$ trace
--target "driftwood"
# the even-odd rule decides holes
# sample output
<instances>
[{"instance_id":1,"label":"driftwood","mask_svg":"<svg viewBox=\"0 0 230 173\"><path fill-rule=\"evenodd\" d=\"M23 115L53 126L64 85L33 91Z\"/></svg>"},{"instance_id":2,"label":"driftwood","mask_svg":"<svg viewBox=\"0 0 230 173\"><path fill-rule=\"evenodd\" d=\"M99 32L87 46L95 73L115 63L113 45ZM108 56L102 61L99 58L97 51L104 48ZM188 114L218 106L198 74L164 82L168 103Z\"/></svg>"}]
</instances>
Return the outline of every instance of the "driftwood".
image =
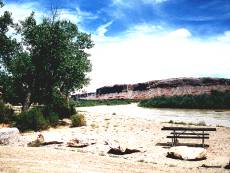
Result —
<instances>
[{"instance_id":1,"label":"driftwood","mask_svg":"<svg viewBox=\"0 0 230 173\"><path fill-rule=\"evenodd\" d=\"M208 168L221 168L223 166L219 165L210 165L202 164L201 167Z\"/></svg>"},{"instance_id":2,"label":"driftwood","mask_svg":"<svg viewBox=\"0 0 230 173\"><path fill-rule=\"evenodd\" d=\"M223 168L227 169L230 169L230 160L229 163Z\"/></svg>"},{"instance_id":3,"label":"driftwood","mask_svg":"<svg viewBox=\"0 0 230 173\"><path fill-rule=\"evenodd\" d=\"M141 152L140 150L136 149L135 148L131 146L132 147L127 147L126 145L118 143L113 141L112 143L108 141L105 141L105 145L109 145L110 149L109 148L108 154L122 155L135 153L137 152Z\"/></svg>"},{"instance_id":4,"label":"driftwood","mask_svg":"<svg viewBox=\"0 0 230 173\"><path fill-rule=\"evenodd\" d=\"M140 150L136 149L131 149L125 148L127 149L123 150L120 148L111 148L108 152L108 154L122 155L136 153L136 152L140 152Z\"/></svg>"},{"instance_id":5,"label":"driftwood","mask_svg":"<svg viewBox=\"0 0 230 173\"><path fill-rule=\"evenodd\" d=\"M56 141L52 141L50 142L46 142L42 143L42 145L46 145L57 144L62 144L63 142Z\"/></svg>"}]
</instances>

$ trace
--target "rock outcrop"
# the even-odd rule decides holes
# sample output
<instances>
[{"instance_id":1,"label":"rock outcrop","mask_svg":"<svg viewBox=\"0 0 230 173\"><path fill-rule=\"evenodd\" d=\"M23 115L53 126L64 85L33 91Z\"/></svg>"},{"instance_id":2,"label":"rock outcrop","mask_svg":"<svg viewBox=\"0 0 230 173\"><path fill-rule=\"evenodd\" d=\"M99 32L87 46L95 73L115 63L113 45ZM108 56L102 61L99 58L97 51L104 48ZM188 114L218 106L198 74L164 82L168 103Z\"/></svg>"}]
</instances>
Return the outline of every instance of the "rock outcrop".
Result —
<instances>
[{"instance_id":1,"label":"rock outcrop","mask_svg":"<svg viewBox=\"0 0 230 173\"><path fill-rule=\"evenodd\" d=\"M20 138L20 134L18 129L16 128L1 128L0 131L0 145L9 145L18 143Z\"/></svg>"},{"instance_id":2,"label":"rock outcrop","mask_svg":"<svg viewBox=\"0 0 230 173\"><path fill-rule=\"evenodd\" d=\"M177 146L175 147L171 147L167 153L167 157L178 159L185 160L201 160L206 159L206 153L207 155L206 149L202 148L191 147L183 146Z\"/></svg>"},{"instance_id":3,"label":"rock outcrop","mask_svg":"<svg viewBox=\"0 0 230 173\"><path fill-rule=\"evenodd\" d=\"M168 96L179 95L177 96L186 95L198 95L206 93L209 94L212 90L223 91L230 91L230 79L216 78L175 78L173 79L161 80L157 80L141 83L130 85L121 85L107 86L100 88L96 90L96 99L147 99L152 98L158 96Z\"/></svg>"}]
</instances>

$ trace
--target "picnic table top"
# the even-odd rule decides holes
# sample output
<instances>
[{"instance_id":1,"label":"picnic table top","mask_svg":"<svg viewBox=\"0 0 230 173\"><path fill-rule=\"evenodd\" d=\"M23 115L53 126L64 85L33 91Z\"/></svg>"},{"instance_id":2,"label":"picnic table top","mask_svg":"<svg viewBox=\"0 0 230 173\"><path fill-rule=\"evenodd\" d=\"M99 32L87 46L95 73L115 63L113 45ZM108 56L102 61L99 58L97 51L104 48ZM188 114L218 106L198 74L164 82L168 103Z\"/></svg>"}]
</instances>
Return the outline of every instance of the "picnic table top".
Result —
<instances>
[{"instance_id":1,"label":"picnic table top","mask_svg":"<svg viewBox=\"0 0 230 173\"><path fill-rule=\"evenodd\" d=\"M216 131L216 128L212 128L208 127L207 128L201 127L164 127L160 130L184 130L199 131Z\"/></svg>"}]
</instances>

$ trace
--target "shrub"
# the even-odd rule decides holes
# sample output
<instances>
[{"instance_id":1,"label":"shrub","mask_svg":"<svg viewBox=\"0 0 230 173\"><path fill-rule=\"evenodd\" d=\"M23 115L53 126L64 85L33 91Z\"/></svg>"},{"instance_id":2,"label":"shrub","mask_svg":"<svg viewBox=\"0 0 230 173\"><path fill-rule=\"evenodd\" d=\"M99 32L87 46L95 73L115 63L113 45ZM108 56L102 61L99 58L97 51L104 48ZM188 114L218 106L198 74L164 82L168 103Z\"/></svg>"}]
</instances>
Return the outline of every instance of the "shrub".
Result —
<instances>
[{"instance_id":1,"label":"shrub","mask_svg":"<svg viewBox=\"0 0 230 173\"><path fill-rule=\"evenodd\" d=\"M85 116L81 114L76 114L71 116L72 127L76 127L85 126L86 124Z\"/></svg>"},{"instance_id":2,"label":"shrub","mask_svg":"<svg viewBox=\"0 0 230 173\"><path fill-rule=\"evenodd\" d=\"M142 100L139 104L139 106L144 107L166 108L181 108L200 109L229 109L230 107L230 92L228 91L223 92L217 91L213 91L209 94L193 95L173 96L169 97L163 96L157 97L150 99L146 100Z\"/></svg>"},{"instance_id":3,"label":"shrub","mask_svg":"<svg viewBox=\"0 0 230 173\"><path fill-rule=\"evenodd\" d=\"M59 116L58 113L54 112L53 111L50 107L46 106L41 109L44 117L51 126L55 126L57 125L59 120Z\"/></svg>"},{"instance_id":4,"label":"shrub","mask_svg":"<svg viewBox=\"0 0 230 173\"><path fill-rule=\"evenodd\" d=\"M7 106L2 102L0 102L0 123L10 123L15 120L15 116L13 108L12 110L9 106Z\"/></svg>"},{"instance_id":5,"label":"shrub","mask_svg":"<svg viewBox=\"0 0 230 173\"><path fill-rule=\"evenodd\" d=\"M36 131L46 129L48 128L48 124L40 108L34 108L26 112L21 112L23 113L19 114L16 122L16 127L17 127L22 131L30 130L34 130Z\"/></svg>"},{"instance_id":6,"label":"shrub","mask_svg":"<svg viewBox=\"0 0 230 173\"><path fill-rule=\"evenodd\" d=\"M58 114L54 112L50 112L50 113L47 117L46 119L49 123L50 125L55 126L58 124L59 118Z\"/></svg>"},{"instance_id":7,"label":"shrub","mask_svg":"<svg viewBox=\"0 0 230 173\"><path fill-rule=\"evenodd\" d=\"M206 123L203 121L201 121L197 123L197 126L206 126Z\"/></svg>"},{"instance_id":8,"label":"shrub","mask_svg":"<svg viewBox=\"0 0 230 173\"><path fill-rule=\"evenodd\" d=\"M53 96L53 98L51 103L48 105L49 109L58 114L60 118L70 118L70 116L75 114L76 113L75 106L75 102L71 101L73 100L68 101L64 98L61 96L57 94Z\"/></svg>"}]
</instances>

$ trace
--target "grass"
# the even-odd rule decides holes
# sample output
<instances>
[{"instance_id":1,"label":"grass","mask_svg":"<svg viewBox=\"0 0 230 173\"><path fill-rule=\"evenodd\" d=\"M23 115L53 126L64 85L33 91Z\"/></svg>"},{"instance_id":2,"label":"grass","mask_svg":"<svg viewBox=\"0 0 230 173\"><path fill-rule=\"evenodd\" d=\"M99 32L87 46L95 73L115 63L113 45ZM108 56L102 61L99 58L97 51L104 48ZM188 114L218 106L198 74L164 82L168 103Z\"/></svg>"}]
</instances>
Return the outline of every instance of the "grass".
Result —
<instances>
[{"instance_id":1,"label":"grass","mask_svg":"<svg viewBox=\"0 0 230 173\"><path fill-rule=\"evenodd\" d=\"M146 161L142 159L138 160L138 162L140 162L144 163Z\"/></svg>"},{"instance_id":2,"label":"grass","mask_svg":"<svg viewBox=\"0 0 230 173\"><path fill-rule=\"evenodd\" d=\"M175 108L194 109L230 109L230 91L222 92L217 91L213 91L209 94L195 95L196 96L191 95L175 96L165 96L155 97L151 99L146 100L142 100L139 104L140 107L159 108Z\"/></svg>"},{"instance_id":3,"label":"grass","mask_svg":"<svg viewBox=\"0 0 230 173\"><path fill-rule=\"evenodd\" d=\"M93 123L90 125L93 129L98 128L100 127L96 124Z\"/></svg>"},{"instance_id":4,"label":"grass","mask_svg":"<svg viewBox=\"0 0 230 173\"><path fill-rule=\"evenodd\" d=\"M74 102L76 102L76 107L87 107L91 106L106 105L123 105L130 104L138 101L130 99L115 99L99 100L92 100L80 99Z\"/></svg>"},{"instance_id":5,"label":"grass","mask_svg":"<svg viewBox=\"0 0 230 173\"><path fill-rule=\"evenodd\" d=\"M82 114L76 114L71 116L72 127L76 127L85 126L86 124L86 120L84 115Z\"/></svg>"}]
</instances>

